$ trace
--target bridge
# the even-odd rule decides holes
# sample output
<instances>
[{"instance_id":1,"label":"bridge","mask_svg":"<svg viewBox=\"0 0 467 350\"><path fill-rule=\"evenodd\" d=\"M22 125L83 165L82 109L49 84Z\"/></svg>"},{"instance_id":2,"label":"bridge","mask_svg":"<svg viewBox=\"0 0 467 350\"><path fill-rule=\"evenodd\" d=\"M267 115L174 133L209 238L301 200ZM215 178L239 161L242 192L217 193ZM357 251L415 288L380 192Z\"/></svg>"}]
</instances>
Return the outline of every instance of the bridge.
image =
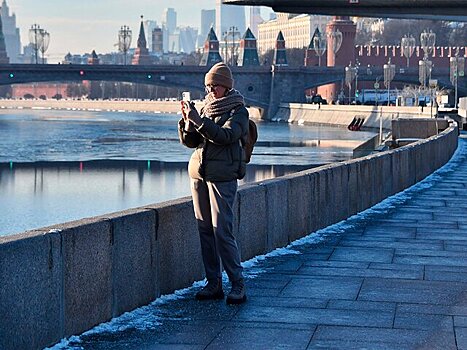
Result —
<instances>
[{"instance_id":1,"label":"bridge","mask_svg":"<svg viewBox=\"0 0 467 350\"><path fill-rule=\"evenodd\" d=\"M350 16L403 18L444 20L455 21L467 21L467 0L357 0L278 0L223 0L224 4L259 6L267 6L278 12L319 14L324 15L333 15Z\"/></svg>"},{"instance_id":2,"label":"bridge","mask_svg":"<svg viewBox=\"0 0 467 350\"><path fill-rule=\"evenodd\" d=\"M153 65L149 66L125 65L77 65L49 64L45 65L37 64L9 64L0 66L0 85L5 85L38 82L109 81L139 83L169 87L173 87L185 90L204 92L204 76L209 67L198 66ZM236 87L244 96L247 104L265 109L270 117L274 115L280 103L287 102L305 102L304 90L311 88L343 81L345 76L345 71L343 67L299 67L277 66L258 66L256 67L232 67ZM419 85L418 76L418 69L414 68L398 69L393 81L408 84ZM363 68L358 75L358 82L383 80L383 67L374 67L368 70ZM445 68L434 68L432 78L438 80L438 87L452 89L453 87L449 79L449 70ZM458 91L460 96L467 96L467 77L459 78Z\"/></svg>"}]
</instances>

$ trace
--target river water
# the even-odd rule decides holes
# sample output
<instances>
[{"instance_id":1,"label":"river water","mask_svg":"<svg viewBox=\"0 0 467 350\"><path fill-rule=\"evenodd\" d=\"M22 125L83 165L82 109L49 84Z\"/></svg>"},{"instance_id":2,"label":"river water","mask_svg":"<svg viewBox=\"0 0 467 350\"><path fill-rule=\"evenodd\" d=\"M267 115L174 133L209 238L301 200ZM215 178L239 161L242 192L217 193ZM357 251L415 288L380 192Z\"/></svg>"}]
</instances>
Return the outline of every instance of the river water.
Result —
<instances>
[{"instance_id":1,"label":"river water","mask_svg":"<svg viewBox=\"0 0 467 350\"><path fill-rule=\"evenodd\" d=\"M24 110L0 110L0 236L8 235L59 223L164 201L190 195L186 165L192 150L186 148L179 143L176 129L179 116L171 114L158 114L49 110ZM371 132L351 132L343 128L258 122L259 138L247 175L241 183L258 181L315 166L350 159L354 148L375 134Z\"/></svg>"}]
</instances>

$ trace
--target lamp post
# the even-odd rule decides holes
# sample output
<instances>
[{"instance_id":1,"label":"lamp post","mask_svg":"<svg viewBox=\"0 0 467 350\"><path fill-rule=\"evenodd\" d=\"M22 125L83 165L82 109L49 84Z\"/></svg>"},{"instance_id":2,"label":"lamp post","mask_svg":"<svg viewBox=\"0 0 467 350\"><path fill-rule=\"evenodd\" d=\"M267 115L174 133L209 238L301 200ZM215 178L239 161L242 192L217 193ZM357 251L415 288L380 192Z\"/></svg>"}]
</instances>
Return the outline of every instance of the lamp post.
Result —
<instances>
[{"instance_id":1,"label":"lamp post","mask_svg":"<svg viewBox=\"0 0 467 350\"><path fill-rule=\"evenodd\" d=\"M34 52L35 62L37 65L38 63L38 52L41 46L42 37L41 32L42 30L38 24L33 24L29 30L29 40Z\"/></svg>"},{"instance_id":2,"label":"lamp post","mask_svg":"<svg viewBox=\"0 0 467 350\"><path fill-rule=\"evenodd\" d=\"M407 61L407 67L409 67L409 61L411 56L413 55L415 47L416 44L415 39L412 35L405 35L401 40L401 46L403 54L406 57Z\"/></svg>"},{"instance_id":3,"label":"lamp post","mask_svg":"<svg viewBox=\"0 0 467 350\"><path fill-rule=\"evenodd\" d=\"M236 39L240 37L240 34L237 27L233 26L231 26L228 31L224 33L224 37L225 47L226 56L225 61L232 66L234 66L235 62L236 43ZM227 59L227 55L229 43L229 39L231 39L230 56L228 60Z\"/></svg>"},{"instance_id":4,"label":"lamp post","mask_svg":"<svg viewBox=\"0 0 467 350\"><path fill-rule=\"evenodd\" d=\"M40 31L41 39L41 43L40 48L39 48L42 54L42 64L45 64L45 53L47 50L49 46L50 40L50 35L46 30L42 29Z\"/></svg>"},{"instance_id":5,"label":"lamp post","mask_svg":"<svg viewBox=\"0 0 467 350\"><path fill-rule=\"evenodd\" d=\"M357 103L358 91L358 76L360 63L357 58L356 60L354 69L355 71L355 88L354 95L355 99L355 104Z\"/></svg>"},{"instance_id":6,"label":"lamp post","mask_svg":"<svg viewBox=\"0 0 467 350\"><path fill-rule=\"evenodd\" d=\"M342 32L340 30L336 29L335 31L332 31L328 33L328 48L331 52L333 55L335 60L335 55L339 50L342 44L343 38Z\"/></svg>"},{"instance_id":7,"label":"lamp post","mask_svg":"<svg viewBox=\"0 0 467 350\"><path fill-rule=\"evenodd\" d=\"M384 82L386 89L387 87L388 95L388 102L387 104L389 107L390 103L390 85L395 75L395 65L391 64L391 60L389 59L388 63L383 66L384 76Z\"/></svg>"},{"instance_id":8,"label":"lamp post","mask_svg":"<svg viewBox=\"0 0 467 350\"><path fill-rule=\"evenodd\" d=\"M459 76L463 77L464 75L465 63L465 58L463 57L459 57L459 49L457 49L456 52L455 57L451 57L450 60L450 80L454 86L455 88L455 101L454 106L457 110L458 106L458 78Z\"/></svg>"},{"instance_id":9,"label":"lamp post","mask_svg":"<svg viewBox=\"0 0 467 350\"><path fill-rule=\"evenodd\" d=\"M345 67L345 82L348 87L349 91L349 104L351 104L351 97L352 83L355 78L356 74L356 69L349 62L349 65Z\"/></svg>"},{"instance_id":10,"label":"lamp post","mask_svg":"<svg viewBox=\"0 0 467 350\"><path fill-rule=\"evenodd\" d=\"M326 50L327 42L326 44L326 39L319 30L320 29L316 28L315 34L313 37L313 48L315 52L319 59L319 63L318 66L321 66L321 58Z\"/></svg>"},{"instance_id":11,"label":"lamp post","mask_svg":"<svg viewBox=\"0 0 467 350\"><path fill-rule=\"evenodd\" d=\"M436 34L434 33L430 30L429 32L426 30L420 34L420 41L422 49L424 50L424 54L427 59L429 54L430 55L431 55L433 51L436 41Z\"/></svg>"},{"instance_id":12,"label":"lamp post","mask_svg":"<svg viewBox=\"0 0 467 350\"><path fill-rule=\"evenodd\" d=\"M132 32L128 26L124 25L123 25L119 31L118 34L118 47L120 52L123 52L124 58L124 65L126 65L126 59L127 53L131 44L132 36Z\"/></svg>"}]
</instances>

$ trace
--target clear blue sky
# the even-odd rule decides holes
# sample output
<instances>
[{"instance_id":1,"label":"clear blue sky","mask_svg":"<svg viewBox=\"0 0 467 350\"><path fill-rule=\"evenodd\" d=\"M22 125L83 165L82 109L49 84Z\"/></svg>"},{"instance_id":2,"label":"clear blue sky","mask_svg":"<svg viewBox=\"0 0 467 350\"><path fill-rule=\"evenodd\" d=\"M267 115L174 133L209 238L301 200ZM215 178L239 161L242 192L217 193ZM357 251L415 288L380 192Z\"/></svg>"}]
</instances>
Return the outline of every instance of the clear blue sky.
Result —
<instances>
[{"instance_id":1,"label":"clear blue sky","mask_svg":"<svg viewBox=\"0 0 467 350\"><path fill-rule=\"evenodd\" d=\"M129 25L133 32L133 36L137 35L139 28L140 15L144 15L144 19L152 19L160 23L165 8L170 7L174 8L177 13L177 25L187 25L199 27L201 9L215 9L215 0L80 0L6 0L11 12L16 13L17 25L20 29L23 46L28 43L28 30L33 23L37 23L51 34L51 42L47 53L53 62L57 56L64 56L67 52L78 53L90 52L94 49L99 53L114 51L119 28L123 25Z\"/></svg>"}]
</instances>

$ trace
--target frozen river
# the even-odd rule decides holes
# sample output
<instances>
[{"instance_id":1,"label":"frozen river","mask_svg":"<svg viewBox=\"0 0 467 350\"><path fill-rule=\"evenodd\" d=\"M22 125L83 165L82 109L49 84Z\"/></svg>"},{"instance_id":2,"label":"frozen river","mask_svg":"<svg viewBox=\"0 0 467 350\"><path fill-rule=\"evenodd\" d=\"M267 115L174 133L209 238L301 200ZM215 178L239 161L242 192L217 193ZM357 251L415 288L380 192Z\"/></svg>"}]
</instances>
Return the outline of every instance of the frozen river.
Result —
<instances>
[{"instance_id":1,"label":"frozen river","mask_svg":"<svg viewBox=\"0 0 467 350\"><path fill-rule=\"evenodd\" d=\"M63 222L168 200L189 195L189 188L186 166L191 150L179 144L176 127L179 116L171 114L158 114L41 110L0 110L0 221L0 235L7 235ZM370 132L351 132L343 128L259 122L259 138L245 182L257 181L310 167L352 158L352 149L375 134Z\"/></svg>"}]
</instances>

